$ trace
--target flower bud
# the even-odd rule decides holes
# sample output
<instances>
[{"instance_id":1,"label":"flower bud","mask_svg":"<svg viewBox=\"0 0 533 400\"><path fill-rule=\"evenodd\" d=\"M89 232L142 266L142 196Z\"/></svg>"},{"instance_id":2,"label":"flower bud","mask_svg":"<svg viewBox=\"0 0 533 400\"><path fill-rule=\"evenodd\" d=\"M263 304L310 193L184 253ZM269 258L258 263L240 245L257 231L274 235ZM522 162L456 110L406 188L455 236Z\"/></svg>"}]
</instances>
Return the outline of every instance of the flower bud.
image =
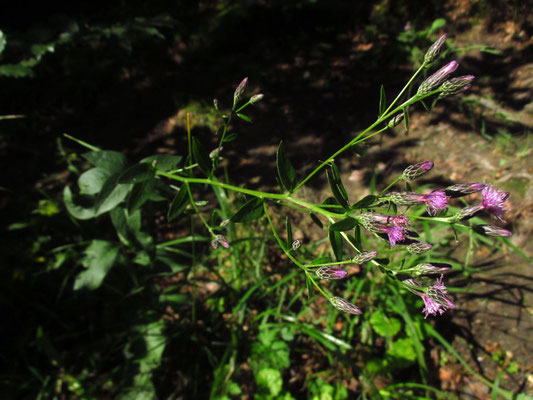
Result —
<instances>
[{"instance_id":1,"label":"flower bud","mask_svg":"<svg viewBox=\"0 0 533 400\"><path fill-rule=\"evenodd\" d=\"M320 279L325 280L337 280L342 279L346 277L348 273L343 269L339 267L335 266L324 266L317 269L316 274Z\"/></svg>"},{"instance_id":2,"label":"flower bud","mask_svg":"<svg viewBox=\"0 0 533 400\"><path fill-rule=\"evenodd\" d=\"M213 249L217 249L219 245L220 245L225 248L229 248L231 246L230 245L226 238L222 235L216 235L212 241L211 242L211 247L212 245Z\"/></svg>"},{"instance_id":3,"label":"flower bud","mask_svg":"<svg viewBox=\"0 0 533 400\"><path fill-rule=\"evenodd\" d=\"M248 79L246 76L240 83L236 89L234 93L234 107L242 97L243 94L245 90L247 83Z\"/></svg>"},{"instance_id":4,"label":"flower bud","mask_svg":"<svg viewBox=\"0 0 533 400\"><path fill-rule=\"evenodd\" d=\"M407 251L411 254L422 254L428 251L433 247L431 244L423 242L416 242L407 246Z\"/></svg>"},{"instance_id":5,"label":"flower bud","mask_svg":"<svg viewBox=\"0 0 533 400\"><path fill-rule=\"evenodd\" d=\"M478 192L484 189L486 185L482 183L467 183L465 184L457 184L449 186L445 190L446 195L453 197L459 197Z\"/></svg>"},{"instance_id":6,"label":"flower bud","mask_svg":"<svg viewBox=\"0 0 533 400\"><path fill-rule=\"evenodd\" d=\"M431 63L438 55L440 52L446 39L446 35L444 34L439 37L439 39L433 43L427 51L424 58L424 63L427 64Z\"/></svg>"},{"instance_id":7,"label":"flower bud","mask_svg":"<svg viewBox=\"0 0 533 400\"><path fill-rule=\"evenodd\" d=\"M389 196L392 202L398 205L415 205L420 203L421 202L421 198L423 195L417 193L409 192L390 192Z\"/></svg>"},{"instance_id":8,"label":"flower bud","mask_svg":"<svg viewBox=\"0 0 533 400\"><path fill-rule=\"evenodd\" d=\"M219 103L217 99L216 98L213 100L214 108L218 111L220 111L219 107Z\"/></svg>"},{"instance_id":9,"label":"flower bud","mask_svg":"<svg viewBox=\"0 0 533 400\"><path fill-rule=\"evenodd\" d=\"M292 243L292 248L294 251L298 250L301 246L301 241L299 240L294 240Z\"/></svg>"},{"instance_id":10,"label":"flower bud","mask_svg":"<svg viewBox=\"0 0 533 400\"><path fill-rule=\"evenodd\" d=\"M262 100L264 96L263 94L259 94L252 96L249 101L250 104L253 104Z\"/></svg>"},{"instance_id":11,"label":"flower bud","mask_svg":"<svg viewBox=\"0 0 533 400\"><path fill-rule=\"evenodd\" d=\"M509 231L505 229L496 226L486 225L478 225L473 227L474 231L488 236L501 237L508 237L512 235L513 234Z\"/></svg>"},{"instance_id":12,"label":"flower bud","mask_svg":"<svg viewBox=\"0 0 533 400\"><path fill-rule=\"evenodd\" d=\"M446 65L422 82L418 89L417 94L419 96L426 94L438 88L443 81L452 73L458 68L459 64L455 61L452 61Z\"/></svg>"},{"instance_id":13,"label":"flower bud","mask_svg":"<svg viewBox=\"0 0 533 400\"><path fill-rule=\"evenodd\" d=\"M396 116L389 120L388 124L387 125L388 128L392 128L400 124L404 118L404 113L399 113L401 114L397 114Z\"/></svg>"},{"instance_id":14,"label":"flower bud","mask_svg":"<svg viewBox=\"0 0 533 400\"><path fill-rule=\"evenodd\" d=\"M223 149L223 146L219 147L221 148L216 148L212 150L209 154L209 158L213 159L217 157Z\"/></svg>"},{"instance_id":15,"label":"flower bud","mask_svg":"<svg viewBox=\"0 0 533 400\"><path fill-rule=\"evenodd\" d=\"M331 304L336 308L341 311L352 314L362 314L362 312L358 307L344 299L340 297L332 297L330 300Z\"/></svg>"},{"instance_id":16,"label":"flower bud","mask_svg":"<svg viewBox=\"0 0 533 400\"><path fill-rule=\"evenodd\" d=\"M469 206L462 209L457 212L458 213L453 216L454 221L459 221L470 218L480 211L484 209L482 204L474 204L476 205Z\"/></svg>"},{"instance_id":17,"label":"flower bud","mask_svg":"<svg viewBox=\"0 0 533 400\"><path fill-rule=\"evenodd\" d=\"M228 219L223 220L220 224L220 225L223 229L225 227L229 224L230 220Z\"/></svg>"},{"instance_id":18,"label":"flower bud","mask_svg":"<svg viewBox=\"0 0 533 400\"><path fill-rule=\"evenodd\" d=\"M371 261L372 260L377 257L378 253L374 251L370 252L363 252L355 256L352 260L355 264L360 264Z\"/></svg>"},{"instance_id":19,"label":"flower bud","mask_svg":"<svg viewBox=\"0 0 533 400\"><path fill-rule=\"evenodd\" d=\"M467 75L458 77L445 81L441 86L442 91L438 97L441 98L462 93L469 89L471 86L471 82L476 78L472 75Z\"/></svg>"},{"instance_id":20,"label":"flower bud","mask_svg":"<svg viewBox=\"0 0 533 400\"><path fill-rule=\"evenodd\" d=\"M402 178L408 180L413 180L421 176L429 171L433 168L434 164L432 161L424 161L409 166L403 171Z\"/></svg>"},{"instance_id":21,"label":"flower bud","mask_svg":"<svg viewBox=\"0 0 533 400\"><path fill-rule=\"evenodd\" d=\"M407 272L411 274L416 276L432 274L441 274L450 270L452 267L451 265L444 263L420 263L413 267L401 272Z\"/></svg>"}]
</instances>

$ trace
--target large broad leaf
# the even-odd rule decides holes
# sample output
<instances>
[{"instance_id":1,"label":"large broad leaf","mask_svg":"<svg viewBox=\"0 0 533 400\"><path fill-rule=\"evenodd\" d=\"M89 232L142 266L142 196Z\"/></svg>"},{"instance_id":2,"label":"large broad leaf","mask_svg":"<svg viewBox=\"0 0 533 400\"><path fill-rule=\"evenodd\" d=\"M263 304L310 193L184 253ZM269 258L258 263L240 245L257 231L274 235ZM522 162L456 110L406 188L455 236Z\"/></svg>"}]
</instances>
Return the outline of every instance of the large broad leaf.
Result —
<instances>
[{"instance_id":1,"label":"large broad leaf","mask_svg":"<svg viewBox=\"0 0 533 400\"><path fill-rule=\"evenodd\" d=\"M114 151L93 151L81 155L95 166L99 168L103 169L107 171L111 174L122 172L127 166L127 161L126 157L122 154Z\"/></svg>"},{"instance_id":2,"label":"large broad leaf","mask_svg":"<svg viewBox=\"0 0 533 400\"><path fill-rule=\"evenodd\" d=\"M100 168L91 168L85 172L79 177L78 181L78 185L80 189L80 194L92 195L99 193L102 189L106 181L110 178L111 174L108 170Z\"/></svg>"},{"instance_id":3,"label":"large broad leaf","mask_svg":"<svg viewBox=\"0 0 533 400\"><path fill-rule=\"evenodd\" d=\"M85 220L93 218L97 215L95 209L90 205L86 207L74 203L73 195L71 190L69 186L65 186L63 193L63 199L66 207L69 213L76 219Z\"/></svg>"},{"instance_id":4,"label":"large broad leaf","mask_svg":"<svg viewBox=\"0 0 533 400\"><path fill-rule=\"evenodd\" d=\"M174 198L170 206L168 211L167 218L169 222L175 219L181 215L190 201L188 191L186 184L184 184L180 189Z\"/></svg>"},{"instance_id":5,"label":"large broad leaf","mask_svg":"<svg viewBox=\"0 0 533 400\"><path fill-rule=\"evenodd\" d=\"M152 165L156 170L164 172L171 170L181 161L182 157L180 156L164 154L159 154L161 155L156 155L150 156L140 161L140 163L146 163Z\"/></svg>"},{"instance_id":6,"label":"large broad leaf","mask_svg":"<svg viewBox=\"0 0 533 400\"><path fill-rule=\"evenodd\" d=\"M277 170L279 179L282 186L290 193L291 193L294 188L296 179L296 174L295 170L287 156L285 151L285 147L283 141L281 141L278 148L277 153Z\"/></svg>"},{"instance_id":7,"label":"large broad leaf","mask_svg":"<svg viewBox=\"0 0 533 400\"><path fill-rule=\"evenodd\" d=\"M126 201L128 212L131 213L138 209L148 200L152 200L155 191L154 184L155 179L151 179L135 184L132 188ZM159 200L165 200L162 196Z\"/></svg>"},{"instance_id":8,"label":"large broad leaf","mask_svg":"<svg viewBox=\"0 0 533 400\"><path fill-rule=\"evenodd\" d=\"M95 289L101 285L105 277L115 262L119 249L117 245L109 241L97 240L93 240L86 249L84 258L81 261L86 270L79 273L75 280L74 287L74 291L82 288Z\"/></svg>"},{"instance_id":9,"label":"large broad leaf","mask_svg":"<svg viewBox=\"0 0 533 400\"><path fill-rule=\"evenodd\" d=\"M118 182L122 184L134 184L145 181L151 178L155 175L155 171L153 167L149 164L145 163L139 163L127 169L122 173L118 179Z\"/></svg>"},{"instance_id":10,"label":"large broad leaf","mask_svg":"<svg viewBox=\"0 0 533 400\"><path fill-rule=\"evenodd\" d=\"M393 336L399 332L401 327L401 324L399 320L393 317L388 317L383 311L377 310L372 313L370 319L370 323L374 331L380 336L385 337Z\"/></svg>"},{"instance_id":11,"label":"large broad leaf","mask_svg":"<svg viewBox=\"0 0 533 400\"><path fill-rule=\"evenodd\" d=\"M117 183L118 179L118 176L113 176L107 180L99 194L96 200L94 207L97 215L103 214L111 210L121 203L127 196L132 186L131 184L121 184Z\"/></svg>"},{"instance_id":12,"label":"large broad leaf","mask_svg":"<svg viewBox=\"0 0 533 400\"><path fill-rule=\"evenodd\" d=\"M334 163L331 163L331 169L326 171L327 178L333 195L338 202L343 208L348 209L349 207L349 201L348 196L341 179L339 171L337 167Z\"/></svg>"},{"instance_id":13,"label":"large broad leaf","mask_svg":"<svg viewBox=\"0 0 533 400\"><path fill-rule=\"evenodd\" d=\"M111 219L118 236L122 243L126 244L128 246L134 246L137 241L137 236L141 228L141 212L138 210L130 215L124 207L117 207L110 211Z\"/></svg>"},{"instance_id":14,"label":"large broad leaf","mask_svg":"<svg viewBox=\"0 0 533 400\"><path fill-rule=\"evenodd\" d=\"M211 174L212 169L213 165L208 153L203 146L196 137L192 137L192 149L194 158L200 169L208 178Z\"/></svg>"},{"instance_id":15,"label":"large broad leaf","mask_svg":"<svg viewBox=\"0 0 533 400\"><path fill-rule=\"evenodd\" d=\"M357 225L357 221L356 219L351 217L346 218L331 225L330 225L329 229L333 231L340 231L338 232L351 230L353 228Z\"/></svg>"},{"instance_id":16,"label":"large broad leaf","mask_svg":"<svg viewBox=\"0 0 533 400\"><path fill-rule=\"evenodd\" d=\"M247 201L231 218L231 222L248 222L259 218L263 216L264 211L263 206L263 200L254 196L253 198Z\"/></svg>"}]
</instances>

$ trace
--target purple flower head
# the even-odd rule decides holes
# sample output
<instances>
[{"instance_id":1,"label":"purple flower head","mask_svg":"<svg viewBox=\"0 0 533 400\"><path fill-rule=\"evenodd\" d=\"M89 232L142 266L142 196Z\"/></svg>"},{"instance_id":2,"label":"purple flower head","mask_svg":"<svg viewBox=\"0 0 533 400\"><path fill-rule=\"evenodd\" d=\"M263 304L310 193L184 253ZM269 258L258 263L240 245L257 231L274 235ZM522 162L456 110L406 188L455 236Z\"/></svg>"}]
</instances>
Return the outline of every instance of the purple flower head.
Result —
<instances>
[{"instance_id":1,"label":"purple flower head","mask_svg":"<svg viewBox=\"0 0 533 400\"><path fill-rule=\"evenodd\" d=\"M381 232L387 234L391 247L395 245L396 243L405 239L405 232L404 228L392 225L391 226L385 225L384 224L381 228Z\"/></svg>"},{"instance_id":2,"label":"purple flower head","mask_svg":"<svg viewBox=\"0 0 533 400\"><path fill-rule=\"evenodd\" d=\"M447 309L454 309L455 305L448 296L448 293L446 288L442 281L444 277L441 275L433 285L424 289L422 287L418 282L413 279L404 280L403 283L407 284L406 288L412 292L418 295L423 299L425 306L422 311L425 315L425 319L429 315L435 315L444 313Z\"/></svg>"},{"instance_id":3,"label":"purple flower head","mask_svg":"<svg viewBox=\"0 0 533 400\"><path fill-rule=\"evenodd\" d=\"M438 88L443 81L458 68L459 64L455 61L451 61L432 75L422 82L418 89L417 94L419 96L426 94Z\"/></svg>"},{"instance_id":4,"label":"purple flower head","mask_svg":"<svg viewBox=\"0 0 533 400\"><path fill-rule=\"evenodd\" d=\"M513 234L509 231L505 229L496 226L484 225L478 225L473 228L476 232L489 236L500 237L508 237L512 235Z\"/></svg>"},{"instance_id":5,"label":"purple flower head","mask_svg":"<svg viewBox=\"0 0 533 400\"><path fill-rule=\"evenodd\" d=\"M427 212L430 216L436 216L439 211L445 209L447 206L447 197L444 190L436 190L421 197L421 201L422 201L426 204L426 208Z\"/></svg>"},{"instance_id":6,"label":"purple flower head","mask_svg":"<svg viewBox=\"0 0 533 400\"><path fill-rule=\"evenodd\" d=\"M424 196L424 195L412 192L391 192L389 195L391 201L398 205L416 205L424 201L420 199Z\"/></svg>"},{"instance_id":7,"label":"purple flower head","mask_svg":"<svg viewBox=\"0 0 533 400\"><path fill-rule=\"evenodd\" d=\"M320 279L327 280L337 280L345 278L348 274L347 271L346 271L339 267L335 266L324 266L317 269L316 274Z\"/></svg>"},{"instance_id":8,"label":"purple flower head","mask_svg":"<svg viewBox=\"0 0 533 400\"><path fill-rule=\"evenodd\" d=\"M413 180L421 176L429 171L433 168L434 164L432 161L424 161L409 166L404 170L402 174L402 178L408 180Z\"/></svg>"},{"instance_id":9,"label":"purple flower head","mask_svg":"<svg viewBox=\"0 0 533 400\"><path fill-rule=\"evenodd\" d=\"M487 185L482 192L482 204L483 210L487 211L493 215L498 219L503 222L505 222L502 217L510 208L510 204L507 200L510 194L510 193L494 189L492 185Z\"/></svg>"},{"instance_id":10,"label":"purple flower head","mask_svg":"<svg viewBox=\"0 0 533 400\"><path fill-rule=\"evenodd\" d=\"M478 192L484 189L486 185L483 183L467 183L465 184L456 184L450 186L445 189L446 194L451 197L459 197Z\"/></svg>"},{"instance_id":11,"label":"purple flower head","mask_svg":"<svg viewBox=\"0 0 533 400\"><path fill-rule=\"evenodd\" d=\"M212 245L213 249L217 249L219 245L220 245L225 248L229 248L231 246L230 245L226 238L222 235L216 235L212 241L211 242L211 247Z\"/></svg>"},{"instance_id":12,"label":"purple flower head","mask_svg":"<svg viewBox=\"0 0 533 400\"><path fill-rule=\"evenodd\" d=\"M374 231L373 226L375 224L390 224L396 226L402 227L406 227L410 225L409 219L405 216L401 214L395 215L382 214L382 213L369 212L361 214L361 222L365 228L370 231Z\"/></svg>"},{"instance_id":13,"label":"purple flower head","mask_svg":"<svg viewBox=\"0 0 533 400\"><path fill-rule=\"evenodd\" d=\"M375 258L377 257L378 253L374 251L370 252L363 252L355 256L352 261L356 264L361 264L370 261Z\"/></svg>"},{"instance_id":14,"label":"purple flower head","mask_svg":"<svg viewBox=\"0 0 533 400\"><path fill-rule=\"evenodd\" d=\"M330 300L331 304L336 308L341 311L348 313L355 314L362 314L362 312L358 307L344 299L340 297L331 297Z\"/></svg>"},{"instance_id":15,"label":"purple flower head","mask_svg":"<svg viewBox=\"0 0 533 400\"><path fill-rule=\"evenodd\" d=\"M438 40L433 43L427 51L424 58L424 62L427 64L431 63L438 55L440 53L441 49L443 46L446 39L446 34L444 34L440 36Z\"/></svg>"}]
</instances>

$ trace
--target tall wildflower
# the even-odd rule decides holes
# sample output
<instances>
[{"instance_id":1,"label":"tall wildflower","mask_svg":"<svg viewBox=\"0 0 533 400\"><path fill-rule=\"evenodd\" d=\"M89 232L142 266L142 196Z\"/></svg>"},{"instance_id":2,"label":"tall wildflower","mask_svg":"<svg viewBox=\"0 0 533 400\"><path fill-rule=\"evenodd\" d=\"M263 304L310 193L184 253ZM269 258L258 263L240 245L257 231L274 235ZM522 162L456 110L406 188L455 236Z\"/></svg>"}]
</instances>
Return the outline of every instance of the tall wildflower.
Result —
<instances>
[{"instance_id":1,"label":"tall wildflower","mask_svg":"<svg viewBox=\"0 0 533 400\"><path fill-rule=\"evenodd\" d=\"M505 222L502 217L510 208L510 204L507 200L511 194L500 190L494 189L492 185L487 185L482 192L482 209L490 213L498 219L503 222Z\"/></svg>"},{"instance_id":2,"label":"tall wildflower","mask_svg":"<svg viewBox=\"0 0 533 400\"><path fill-rule=\"evenodd\" d=\"M399 205L409 205L424 204L426 205L426 209L429 215L434 216L440 211L447 207L447 197L445 191L441 190L436 190L426 195L410 192L394 192L390 194L390 199L395 203Z\"/></svg>"},{"instance_id":3,"label":"tall wildflower","mask_svg":"<svg viewBox=\"0 0 533 400\"><path fill-rule=\"evenodd\" d=\"M403 241L406 237L405 227L410 225L408 218L403 215L390 215L378 213L364 213L359 216L359 220L365 229L371 232L380 233L387 235L390 245L393 246L398 242Z\"/></svg>"},{"instance_id":4,"label":"tall wildflower","mask_svg":"<svg viewBox=\"0 0 533 400\"><path fill-rule=\"evenodd\" d=\"M443 276L441 275L432 286L425 288L422 287L419 282L413 279L408 279L403 281L405 287L413 293L419 296L423 299L425 306L422 311L425 315L425 319L429 315L443 314L446 310L455 308L455 305L449 297L447 289L443 283Z\"/></svg>"}]
</instances>

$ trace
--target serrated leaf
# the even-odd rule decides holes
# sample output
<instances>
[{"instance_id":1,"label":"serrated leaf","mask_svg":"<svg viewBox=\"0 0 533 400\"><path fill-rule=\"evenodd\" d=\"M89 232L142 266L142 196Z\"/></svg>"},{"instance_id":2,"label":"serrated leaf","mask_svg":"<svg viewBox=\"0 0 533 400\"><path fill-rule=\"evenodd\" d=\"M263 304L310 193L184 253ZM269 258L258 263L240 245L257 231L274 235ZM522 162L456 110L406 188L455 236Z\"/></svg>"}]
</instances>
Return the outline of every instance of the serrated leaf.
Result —
<instances>
[{"instance_id":1,"label":"serrated leaf","mask_svg":"<svg viewBox=\"0 0 533 400\"><path fill-rule=\"evenodd\" d=\"M63 200L66 207L69 213L76 219L85 220L93 218L97 215L92 205L88 207L84 207L80 205L74 203L73 196L72 192L69 186L65 186L63 193Z\"/></svg>"},{"instance_id":2,"label":"serrated leaf","mask_svg":"<svg viewBox=\"0 0 533 400\"><path fill-rule=\"evenodd\" d=\"M254 197L249 200L229 219L233 222L249 222L253 220L257 219L263 216L264 211L263 206L263 200L256 197Z\"/></svg>"},{"instance_id":3,"label":"serrated leaf","mask_svg":"<svg viewBox=\"0 0 533 400\"><path fill-rule=\"evenodd\" d=\"M361 209L363 208L367 208L373 204L377 198L377 196L373 195L367 195L362 199L357 202L353 205L352 205L350 209L353 210Z\"/></svg>"},{"instance_id":4,"label":"serrated leaf","mask_svg":"<svg viewBox=\"0 0 533 400\"><path fill-rule=\"evenodd\" d=\"M145 163L153 166L156 170L164 172L170 171L178 165L182 159L182 156L163 154L157 154L159 155L154 155L144 158L139 162L143 164Z\"/></svg>"},{"instance_id":5,"label":"serrated leaf","mask_svg":"<svg viewBox=\"0 0 533 400\"><path fill-rule=\"evenodd\" d=\"M342 260L343 256L343 244L342 237L340 233L336 231L329 230L328 233L329 240L334 254L337 260L337 261Z\"/></svg>"},{"instance_id":6,"label":"serrated leaf","mask_svg":"<svg viewBox=\"0 0 533 400\"><path fill-rule=\"evenodd\" d=\"M357 222L356 218L348 217L340 221L338 221L330 225L329 229L335 231L341 232L350 230L356 226Z\"/></svg>"},{"instance_id":7,"label":"serrated leaf","mask_svg":"<svg viewBox=\"0 0 533 400\"><path fill-rule=\"evenodd\" d=\"M382 117L380 116L385 112L387 105L386 99L386 95L385 90L383 85L381 85L380 90L379 109L379 113L378 117Z\"/></svg>"},{"instance_id":8,"label":"serrated leaf","mask_svg":"<svg viewBox=\"0 0 533 400\"><path fill-rule=\"evenodd\" d=\"M241 113L236 113L237 117L238 117L246 122L251 123L252 123L252 120L247 116Z\"/></svg>"},{"instance_id":9,"label":"serrated leaf","mask_svg":"<svg viewBox=\"0 0 533 400\"><path fill-rule=\"evenodd\" d=\"M341 206L345 209L349 209L349 200L345 189L342 183L338 169L333 162L330 169L326 171L327 179L334 197Z\"/></svg>"},{"instance_id":10,"label":"serrated leaf","mask_svg":"<svg viewBox=\"0 0 533 400\"><path fill-rule=\"evenodd\" d=\"M200 169L206 176L210 178L213 165L208 153L203 146L196 137L192 137L192 149L194 158Z\"/></svg>"},{"instance_id":11,"label":"serrated leaf","mask_svg":"<svg viewBox=\"0 0 533 400\"><path fill-rule=\"evenodd\" d=\"M167 214L167 219L169 222L175 219L181 215L187 206L189 204L190 200L187 188L185 183L179 190L172 201Z\"/></svg>"},{"instance_id":12,"label":"serrated leaf","mask_svg":"<svg viewBox=\"0 0 533 400\"><path fill-rule=\"evenodd\" d=\"M127 158L123 154L113 151L107 151L103 150L99 151L93 151L81 155L95 166L103 169L107 171L111 174L119 173L124 170L127 164Z\"/></svg>"},{"instance_id":13,"label":"serrated leaf","mask_svg":"<svg viewBox=\"0 0 533 400\"><path fill-rule=\"evenodd\" d=\"M99 193L102 189L105 183L111 175L110 171L100 168L91 168L79 176L78 181L78 186L80 189L80 194L93 195Z\"/></svg>"},{"instance_id":14,"label":"serrated leaf","mask_svg":"<svg viewBox=\"0 0 533 400\"><path fill-rule=\"evenodd\" d=\"M295 185L296 173L294 168L291 163L286 154L285 146L282 140L278 147L276 161L279 180L284 188L290 193L291 193Z\"/></svg>"},{"instance_id":15,"label":"serrated leaf","mask_svg":"<svg viewBox=\"0 0 533 400\"><path fill-rule=\"evenodd\" d=\"M95 289L101 285L105 277L115 262L119 250L116 244L108 241L98 240L93 240L85 250L85 255L81 262L86 269L77 275L74 285L74 291L82 288Z\"/></svg>"},{"instance_id":16,"label":"serrated leaf","mask_svg":"<svg viewBox=\"0 0 533 400\"><path fill-rule=\"evenodd\" d=\"M155 171L150 164L144 163L139 163L127 169L120 175L118 179L118 183L123 184L134 184L142 182L147 180L151 178L155 175Z\"/></svg>"},{"instance_id":17,"label":"serrated leaf","mask_svg":"<svg viewBox=\"0 0 533 400\"><path fill-rule=\"evenodd\" d=\"M399 320L393 317L388 317L384 312L380 310L375 310L372 314L370 318L370 323L374 331L379 335L383 337L393 336L397 334L400 330L401 324Z\"/></svg>"},{"instance_id":18,"label":"serrated leaf","mask_svg":"<svg viewBox=\"0 0 533 400\"><path fill-rule=\"evenodd\" d=\"M291 249L293 241L292 228L290 221L288 217L286 217L286 221L287 239L287 248Z\"/></svg>"},{"instance_id":19,"label":"serrated leaf","mask_svg":"<svg viewBox=\"0 0 533 400\"><path fill-rule=\"evenodd\" d=\"M323 224L318 217L314 214L310 214L310 216L313 222L317 225L322 229L323 229Z\"/></svg>"}]
</instances>

